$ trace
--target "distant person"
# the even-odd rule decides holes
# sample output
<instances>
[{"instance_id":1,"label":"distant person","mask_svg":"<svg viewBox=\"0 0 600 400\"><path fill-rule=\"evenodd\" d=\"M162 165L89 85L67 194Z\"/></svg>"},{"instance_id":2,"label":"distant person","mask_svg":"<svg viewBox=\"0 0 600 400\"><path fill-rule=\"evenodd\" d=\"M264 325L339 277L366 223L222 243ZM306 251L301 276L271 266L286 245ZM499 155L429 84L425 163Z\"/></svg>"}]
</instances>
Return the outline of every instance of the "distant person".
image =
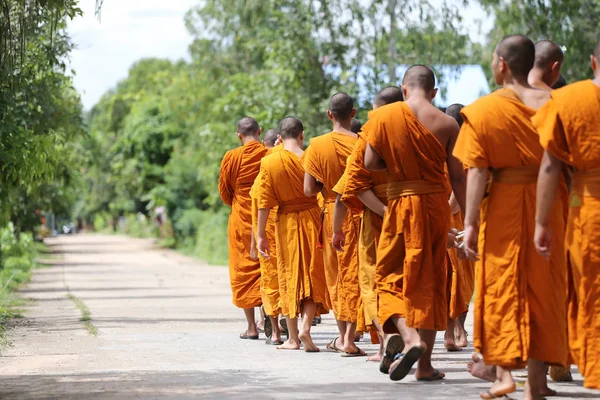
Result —
<instances>
[{"instance_id":1,"label":"distant person","mask_svg":"<svg viewBox=\"0 0 600 400\"><path fill-rule=\"evenodd\" d=\"M535 59L534 66L529 73L528 78L528 83L533 87L538 89L550 91L562 75L560 73L564 58L564 54L560 46L554 42L549 40L541 40L535 44Z\"/></svg>"},{"instance_id":2,"label":"distant person","mask_svg":"<svg viewBox=\"0 0 600 400\"><path fill-rule=\"evenodd\" d=\"M250 189L259 172L260 162L269 150L259 140L261 129L255 119L250 117L244 117L238 121L236 135L243 145L227 152L222 160L219 179L219 192L224 203L232 207L228 225L229 259L230 280L233 297L233 304L243 309L247 322L247 330L240 335L240 339L258 339L259 335L254 314L254 307L260 306L262 302L260 291L260 264L258 260L253 260L250 254L252 231L252 206L250 194Z\"/></svg>"},{"instance_id":3,"label":"distant person","mask_svg":"<svg viewBox=\"0 0 600 400\"><path fill-rule=\"evenodd\" d=\"M600 249L598 245L600 241L600 154L600 64L600 40L596 45L591 58L591 65L595 79L575 83L553 92L550 100L538 111L533 120L545 151L538 178L535 245L539 253L547 258L562 250L561 235L552 225L552 211L564 164L571 166L575 169L570 197L570 211L565 241L570 269L569 302L569 334L571 356L584 378L585 388L600 389L600 295Z\"/></svg>"},{"instance_id":4,"label":"distant person","mask_svg":"<svg viewBox=\"0 0 600 400\"><path fill-rule=\"evenodd\" d=\"M277 216L277 206L270 212L266 227L266 234L270 247L270 257L262 257L258 255L256 243L256 237L258 225L258 201L257 194L262 176L260 172L254 182L249 193L252 199L252 239L250 251L251 258L254 260L259 259L261 275L260 279L261 285L261 297L262 301L261 316L264 312L263 321L264 332L267 337L266 343L270 345L279 345L283 344L279 327L278 317L281 313L279 285L279 278L277 270L277 251L275 231ZM282 146L274 147L280 132L276 129L270 129L264 134L262 142L269 151L267 155L283 150Z\"/></svg>"},{"instance_id":5,"label":"distant person","mask_svg":"<svg viewBox=\"0 0 600 400\"><path fill-rule=\"evenodd\" d=\"M358 243L359 265L359 282L365 326L360 328L365 331L375 332L380 345L379 351L375 354L368 357L368 361L380 362L380 371L387 374L395 350L402 350L403 344L401 337L397 335L387 340L388 357L384 358L384 336L382 328L377 319L377 297L375 285L375 274L377 245L380 239L383 220L387 202L387 173L383 171L374 172L367 170L364 166L364 156L367 143L367 132L360 132L357 142L348 160L344 174L333 190L337 193L333 222L334 235L340 240L345 242L346 232L343 231L343 223L346 217L348 207L356 207L356 199L360 200L359 211L363 211L363 215ZM403 100L402 89L395 86L390 86L382 89L375 97L373 103L373 111L383 106ZM342 250L338 243L333 242L334 248Z\"/></svg>"},{"instance_id":6,"label":"distant person","mask_svg":"<svg viewBox=\"0 0 600 400\"><path fill-rule=\"evenodd\" d=\"M477 365L495 365L496 378L488 390L480 395L486 399L504 396L517 390L511 371L527 367L528 377L525 387L525 399L534 399L557 394L547 386L545 363L565 366L568 357L567 336L567 273L562 244L557 245L550 260L538 255L532 241L535 223L536 182L543 154L538 135L531 120L536 111L550 98L550 91L536 89L528 84L528 76L535 63L535 44L524 35L512 35L500 40L493 54L492 69L497 83L502 89L481 98L461 111L465 119L453 153L469 167L464 246L468 255L481 255L475 301L475 322L474 347L484 357ZM553 203L553 216L551 224L559 241L564 237L564 221L561 202L565 196ZM489 171L492 175L491 185L487 191Z\"/></svg>"},{"instance_id":7,"label":"distant person","mask_svg":"<svg viewBox=\"0 0 600 400\"><path fill-rule=\"evenodd\" d=\"M321 212L315 196L307 197L304 193L304 170L300 161L303 151L304 129L301 121L293 117L287 117L281 121L279 130L283 145L283 150L272 153L261 161L261 178L256 189L256 197L258 204L258 217L257 238L258 250L261 256L268 259L274 257L267 234L268 220L273 208L277 208L276 230L277 262L279 278L280 305L287 322L289 333L288 339L277 349L290 350L299 350L302 344L304 351L310 353L320 351L311 338L311 325L315 315L329 312L329 301L323 263L322 250L318 249L320 216ZM302 315L302 327L298 327L298 315Z\"/></svg>"},{"instance_id":8,"label":"distant person","mask_svg":"<svg viewBox=\"0 0 600 400\"><path fill-rule=\"evenodd\" d=\"M445 375L430 364L437 331L446 330L448 313L447 290L447 248L450 225L450 210L446 188L447 177L444 166L448 168L451 184L461 208L465 205L465 176L462 164L451 155L459 129L456 121L433 106L432 102L437 92L434 72L424 65L414 65L407 70L403 78L404 102L396 102L373 111L363 129L367 134L368 143L365 154L365 167L372 171L387 171L389 180L387 192L388 202L377 253L376 281L378 297L378 319L386 334L400 333L405 347L392 356L396 359L389 368L390 379L396 381L405 378L418 360L415 377L419 381L433 381L443 379Z\"/></svg>"}]
</instances>

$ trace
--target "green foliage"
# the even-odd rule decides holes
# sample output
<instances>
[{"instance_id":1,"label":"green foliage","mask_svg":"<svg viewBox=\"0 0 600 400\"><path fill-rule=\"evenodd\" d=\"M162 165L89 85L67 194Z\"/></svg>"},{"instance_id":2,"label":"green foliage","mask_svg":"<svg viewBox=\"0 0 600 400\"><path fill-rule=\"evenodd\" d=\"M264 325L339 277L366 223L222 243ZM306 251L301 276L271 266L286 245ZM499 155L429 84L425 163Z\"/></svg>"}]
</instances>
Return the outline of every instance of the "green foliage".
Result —
<instances>
[{"instance_id":1,"label":"green foliage","mask_svg":"<svg viewBox=\"0 0 600 400\"><path fill-rule=\"evenodd\" d=\"M569 82L591 78L591 70L589 64L589 58L598 39L598 32L600 28L600 3L596 0L572 0L568 1L554 0L541 1L537 0L521 0L517 1L501 0L479 0L486 10L495 16L494 28L490 33L488 38L489 42L482 64L488 70L495 44L504 36L517 33L525 34L533 40L550 39L565 47L565 61L561 72Z\"/></svg>"}]
</instances>

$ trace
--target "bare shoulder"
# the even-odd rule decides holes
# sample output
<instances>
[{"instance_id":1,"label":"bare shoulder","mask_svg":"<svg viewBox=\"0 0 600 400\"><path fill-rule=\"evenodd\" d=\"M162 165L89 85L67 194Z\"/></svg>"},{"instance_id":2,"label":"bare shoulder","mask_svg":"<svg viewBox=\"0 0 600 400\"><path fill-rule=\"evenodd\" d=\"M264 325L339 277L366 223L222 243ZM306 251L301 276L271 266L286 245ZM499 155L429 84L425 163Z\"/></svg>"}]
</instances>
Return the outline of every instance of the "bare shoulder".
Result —
<instances>
[{"instance_id":1,"label":"bare shoulder","mask_svg":"<svg viewBox=\"0 0 600 400\"><path fill-rule=\"evenodd\" d=\"M537 89L534 88L525 90L524 95L523 101L527 106L536 110L542 107L551 97L551 92L547 90Z\"/></svg>"}]
</instances>

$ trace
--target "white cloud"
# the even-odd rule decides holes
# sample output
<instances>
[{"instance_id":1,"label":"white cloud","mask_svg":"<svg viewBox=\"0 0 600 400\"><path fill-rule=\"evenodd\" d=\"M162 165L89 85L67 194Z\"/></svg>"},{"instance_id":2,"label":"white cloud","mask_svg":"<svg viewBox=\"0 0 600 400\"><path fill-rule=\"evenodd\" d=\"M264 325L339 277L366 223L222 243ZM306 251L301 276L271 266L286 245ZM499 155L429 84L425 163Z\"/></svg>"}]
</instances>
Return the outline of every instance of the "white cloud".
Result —
<instances>
[{"instance_id":1,"label":"white cloud","mask_svg":"<svg viewBox=\"0 0 600 400\"><path fill-rule=\"evenodd\" d=\"M178 0L174 1L156 0L104 0L100 22L94 14L95 0L82 0L79 5L84 12L83 17L79 17L69 23L68 29L77 47L71 54L71 67L77 72L74 80L75 86L82 94L82 99L85 109L90 109L108 89L115 86L118 81L126 77L129 68L135 61L145 57L160 57L175 60L186 57L188 47L192 40L185 27L183 18L187 10L198 4L198 0Z\"/></svg>"}]
</instances>

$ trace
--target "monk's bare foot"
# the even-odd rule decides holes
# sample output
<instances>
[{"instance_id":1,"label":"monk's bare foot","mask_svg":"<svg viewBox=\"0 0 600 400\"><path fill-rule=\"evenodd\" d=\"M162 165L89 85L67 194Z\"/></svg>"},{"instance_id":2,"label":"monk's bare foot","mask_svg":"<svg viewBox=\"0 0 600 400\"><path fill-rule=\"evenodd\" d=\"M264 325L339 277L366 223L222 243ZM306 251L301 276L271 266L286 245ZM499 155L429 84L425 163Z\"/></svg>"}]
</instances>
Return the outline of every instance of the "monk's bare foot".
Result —
<instances>
[{"instance_id":1,"label":"monk's bare foot","mask_svg":"<svg viewBox=\"0 0 600 400\"><path fill-rule=\"evenodd\" d=\"M483 399L491 399L505 396L506 395L512 393L516 391L516 385L512 382L503 383L499 381L495 381L491 388L486 392L482 392L479 396Z\"/></svg>"},{"instance_id":2,"label":"monk's bare foot","mask_svg":"<svg viewBox=\"0 0 600 400\"><path fill-rule=\"evenodd\" d=\"M461 338L456 340L456 345L461 348L465 348L468 347L469 342L468 341L465 336L465 338Z\"/></svg>"},{"instance_id":3,"label":"monk's bare foot","mask_svg":"<svg viewBox=\"0 0 600 400\"><path fill-rule=\"evenodd\" d=\"M314 344L310 335L308 332L303 331L299 334L299 338L303 345L305 353L306 352L318 352L320 351L318 347Z\"/></svg>"},{"instance_id":4,"label":"monk's bare foot","mask_svg":"<svg viewBox=\"0 0 600 400\"><path fill-rule=\"evenodd\" d=\"M381 353L379 352L375 354L368 357L367 360L367 361L372 362L379 362L381 361L383 357Z\"/></svg>"},{"instance_id":5,"label":"monk's bare foot","mask_svg":"<svg viewBox=\"0 0 600 400\"><path fill-rule=\"evenodd\" d=\"M359 351L357 346L353 343L346 343L342 348L341 346L341 351L347 353L355 353Z\"/></svg>"},{"instance_id":6,"label":"monk's bare foot","mask_svg":"<svg viewBox=\"0 0 600 400\"><path fill-rule=\"evenodd\" d=\"M496 374L494 370L494 367L485 365L482 359L480 359L477 355L473 354L472 359L467 366L467 371L473 376L480 379L490 382L494 382L496 379Z\"/></svg>"},{"instance_id":7,"label":"monk's bare foot","mask_svg":"<svg viewBox=\"0 0 600 400\"><path fill-rule=\"evenodd\" d=\"M290 339L289 339L282 344L284 345L277 346L277 349L286 350L300 350L300 342L297 342Z\"/></svg>"},{"instance_id":8,"label":"monk's bare foot","mask_svg":"<svg viewBox=\"0 0 600 400\"><path fill-rule=\"evenodd\" d=\"M432 367L431 367L426 370L422 370L418 367L415 373L415 378L419 381L427 381L425 382L440 380L444 378L445 374L436 369Z\"/></svg>"},{"instance_id":9,"label":"monk's bare foot","mask_svg":"<svg viewBox=\"0 0 600 400\"><path fill-rule=\"evenodd\" d=\"M444 344L445 347L448 352L455 352L462 351L462 347L457 346L457 345L455 342L454 338L450 338L452 339L445 339Z\"/></svg>"},{"instance_id":10,"label":"monk's bare foot","mask_svg":"<svg viewBox=\"0 0 600 400\"><path fill-rule=\"evenodd\" d=\"M544 397L551 397L556 396L558 395L557 391L550 388L546 385L545 388L542 389L539 395L543 398Z\"/></svg>"}]
</instances>

